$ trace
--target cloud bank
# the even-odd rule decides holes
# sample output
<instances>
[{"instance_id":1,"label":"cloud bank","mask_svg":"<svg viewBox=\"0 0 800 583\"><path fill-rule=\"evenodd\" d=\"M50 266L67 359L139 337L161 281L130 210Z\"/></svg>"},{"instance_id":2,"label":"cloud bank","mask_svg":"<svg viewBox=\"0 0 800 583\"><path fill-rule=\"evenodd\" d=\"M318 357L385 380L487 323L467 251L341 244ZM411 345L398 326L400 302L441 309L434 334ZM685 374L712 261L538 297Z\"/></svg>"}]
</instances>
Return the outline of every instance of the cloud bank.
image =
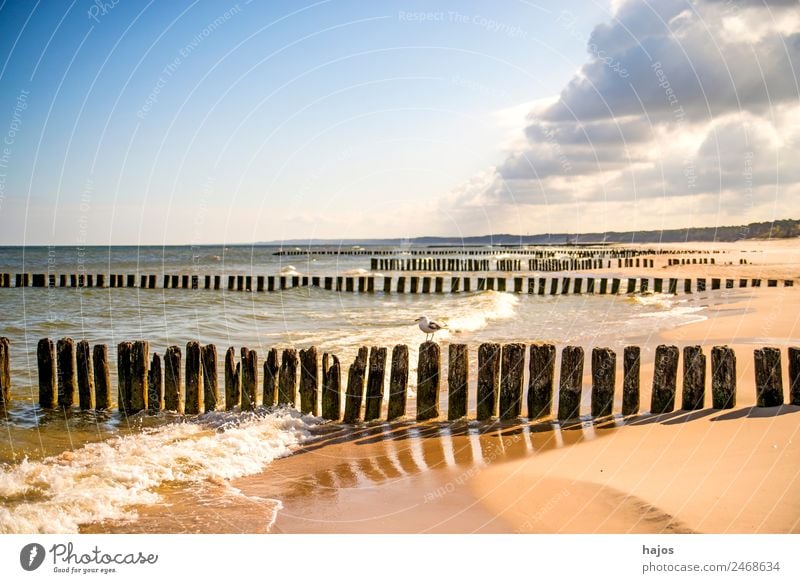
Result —
<instances>
[{"instance_id":1,"label":"cloud bank","mask_svg":"<svg viewBox=\"0 0 800 583\"><path fill-rule=\"evenodd\" d=\"M439 205L457 214L464 231L533 233L564 229L575 231L644 229L739 223L800 215L800 6L796 0L745 1L723 0L627 0L617 6L613 19L595 27L587 43L588 59L555 99L537 106L528 114L523 142L508 152L504 162L451 191ZM569 34L576 20L574 15L563 11L556 20Z\"/></svg>"}]
</instances>

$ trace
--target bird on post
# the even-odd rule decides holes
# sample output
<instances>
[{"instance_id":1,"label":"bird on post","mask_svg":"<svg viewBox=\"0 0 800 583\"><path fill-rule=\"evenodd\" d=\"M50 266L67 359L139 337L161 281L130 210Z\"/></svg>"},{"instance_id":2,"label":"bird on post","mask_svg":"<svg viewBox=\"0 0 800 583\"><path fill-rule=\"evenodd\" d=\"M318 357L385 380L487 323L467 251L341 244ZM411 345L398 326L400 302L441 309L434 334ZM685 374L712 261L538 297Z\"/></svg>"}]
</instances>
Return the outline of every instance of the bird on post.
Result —
<instances>
[{"instance_id":1,"label":"bird on post","mask_svg":"<svg viewBox=\"0 0 800 583\"><path fill-rule=\"evenodd\" d=\"M428 316L421 316L414 321L418 324L420 330L426 334L426 341L429 340L428 336L430 336L430 340L433 340L436 332L445 328L448 327L444 324L429 320Z\"/></svg>"}]
</instances>

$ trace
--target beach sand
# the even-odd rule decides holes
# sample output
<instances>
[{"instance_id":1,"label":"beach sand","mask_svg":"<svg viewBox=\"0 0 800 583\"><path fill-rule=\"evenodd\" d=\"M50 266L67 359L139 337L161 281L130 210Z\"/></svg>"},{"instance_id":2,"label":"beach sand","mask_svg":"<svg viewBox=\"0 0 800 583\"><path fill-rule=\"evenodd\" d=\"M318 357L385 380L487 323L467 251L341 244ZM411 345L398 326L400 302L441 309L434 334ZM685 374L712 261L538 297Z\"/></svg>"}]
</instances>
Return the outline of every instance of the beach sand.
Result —
<instances>
[{"instance_id":1,"label":"beach sand","mask_svg":"<svg viewBox=\"0 0 800 583\"><path fill-rule=\"evenodd\" d=\"M174 532L382 532L405 533L446 532L600 533L800 533L800 407L755 408L752 350L756 347L800 345L800 287L719 290L720 303L708 309L708 319L648 337L642 351L642 411L649 411L652 357L656 344L701 345L708 356L713 345L728 344L736 349L738 385L736 408L722 411L710 409L710 383L707 379L706 410L655 415L646 414L581 422L565 428L547 421L480 424L476 422L377 424L353 430L333 427L291 457L274 462L263 473L232 481L236 494L224 508L212 508L199 520L196 501L181 493L162 492L175 519ZM722 249L714 265L666 266L668 256L657 256L656 269L627 269L623 274L656 277L793 278L800 276L800 246L796 240L707 245L694 243L674 247ZM141 508L135 525L95 525L90 531L152 531L150 521L164 529L161 510ZM283 502L277 517L265 510L264 500L276 498ZM789 384L785 349L783 355L784 392L788 403ZM616 412L620 411L620 373L618 369ZM592 384L585 366L584 397ZM742 256L751 263L738 264Z\"/></svg>"}]
</instances>

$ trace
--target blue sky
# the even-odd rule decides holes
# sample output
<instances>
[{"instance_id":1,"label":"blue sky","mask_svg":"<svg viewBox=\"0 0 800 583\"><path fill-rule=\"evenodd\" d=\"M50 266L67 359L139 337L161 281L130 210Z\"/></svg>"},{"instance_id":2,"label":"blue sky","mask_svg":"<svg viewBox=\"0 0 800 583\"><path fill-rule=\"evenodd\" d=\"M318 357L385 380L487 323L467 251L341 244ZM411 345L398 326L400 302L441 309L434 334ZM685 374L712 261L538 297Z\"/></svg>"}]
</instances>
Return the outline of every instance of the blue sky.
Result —
<instances>
[{"instance_id":1,"label":"blue sky","mask_svg":"<svg viewBox=\"0 0 800 583\"><path fill-rule=\"evenodd\" d=\"M0 244L100 244L244 242L309 237L342 238L681 227L695 221L740 222L794 209L794 178L779 165L795 155L795 135L770 136L794 116L790 86L782 102L748 106L749 91L734 112L709 108L680 125L674 117L621 110L627 102L620 88L645 94L644 113L652 113L664 96L653 68L622 68L642 55L657 60L659 39L679 38L689 53L685 64L675 54L663 64L691 114L696 88L676 77L700 59L704 42L727 51L726 40L692 27L692 15L705 25L714 17L734 31L742 12L722 12L719 3L680 3L669 0L655 11L639 2L362 2L333 0L320 2L14 2L0 3L0 239ZM689 136L736 132L737 124L752 128L777 152L745 178L749 145L730 155ZM774 25L748 41L750 48L781 38L791 68L797 22L780 7L769 7ZM654 158L629 153L670 135L687 137L685 146L697 155L690 164L667 151ZM624 155L589 136L605 122L627 141ZM697 212L674 213L676 196ZM731 74L733 94L745 81L735 71ZM671 172L688 186L675 192ZM556 114L559 102L570 110L566 120ZM750 189L749 207L735 195ZM695 85L705 88L702 70Z\"/></svg>"}]
</instances>

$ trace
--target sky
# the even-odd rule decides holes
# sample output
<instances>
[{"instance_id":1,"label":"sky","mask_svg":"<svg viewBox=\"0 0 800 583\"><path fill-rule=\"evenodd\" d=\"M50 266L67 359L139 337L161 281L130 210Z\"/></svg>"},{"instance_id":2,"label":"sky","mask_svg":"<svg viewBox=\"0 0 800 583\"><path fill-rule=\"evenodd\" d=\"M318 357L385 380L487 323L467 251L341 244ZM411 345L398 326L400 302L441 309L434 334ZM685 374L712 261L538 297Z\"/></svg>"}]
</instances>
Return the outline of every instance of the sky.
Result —
<instances>
[{"instance_id":1,"label":"sky","mask_svg":"<svg viewBox=\"0 0 800 583\"><path fill-rule=\"evenodd\" d=\"M76 0L72 2L0 0L0 245L212 244L312 238L338 239L645 230L737 224L800 217L800 7L798 0L643 0L353 1L208 1Z\"/></svg>"}]
</instances>

